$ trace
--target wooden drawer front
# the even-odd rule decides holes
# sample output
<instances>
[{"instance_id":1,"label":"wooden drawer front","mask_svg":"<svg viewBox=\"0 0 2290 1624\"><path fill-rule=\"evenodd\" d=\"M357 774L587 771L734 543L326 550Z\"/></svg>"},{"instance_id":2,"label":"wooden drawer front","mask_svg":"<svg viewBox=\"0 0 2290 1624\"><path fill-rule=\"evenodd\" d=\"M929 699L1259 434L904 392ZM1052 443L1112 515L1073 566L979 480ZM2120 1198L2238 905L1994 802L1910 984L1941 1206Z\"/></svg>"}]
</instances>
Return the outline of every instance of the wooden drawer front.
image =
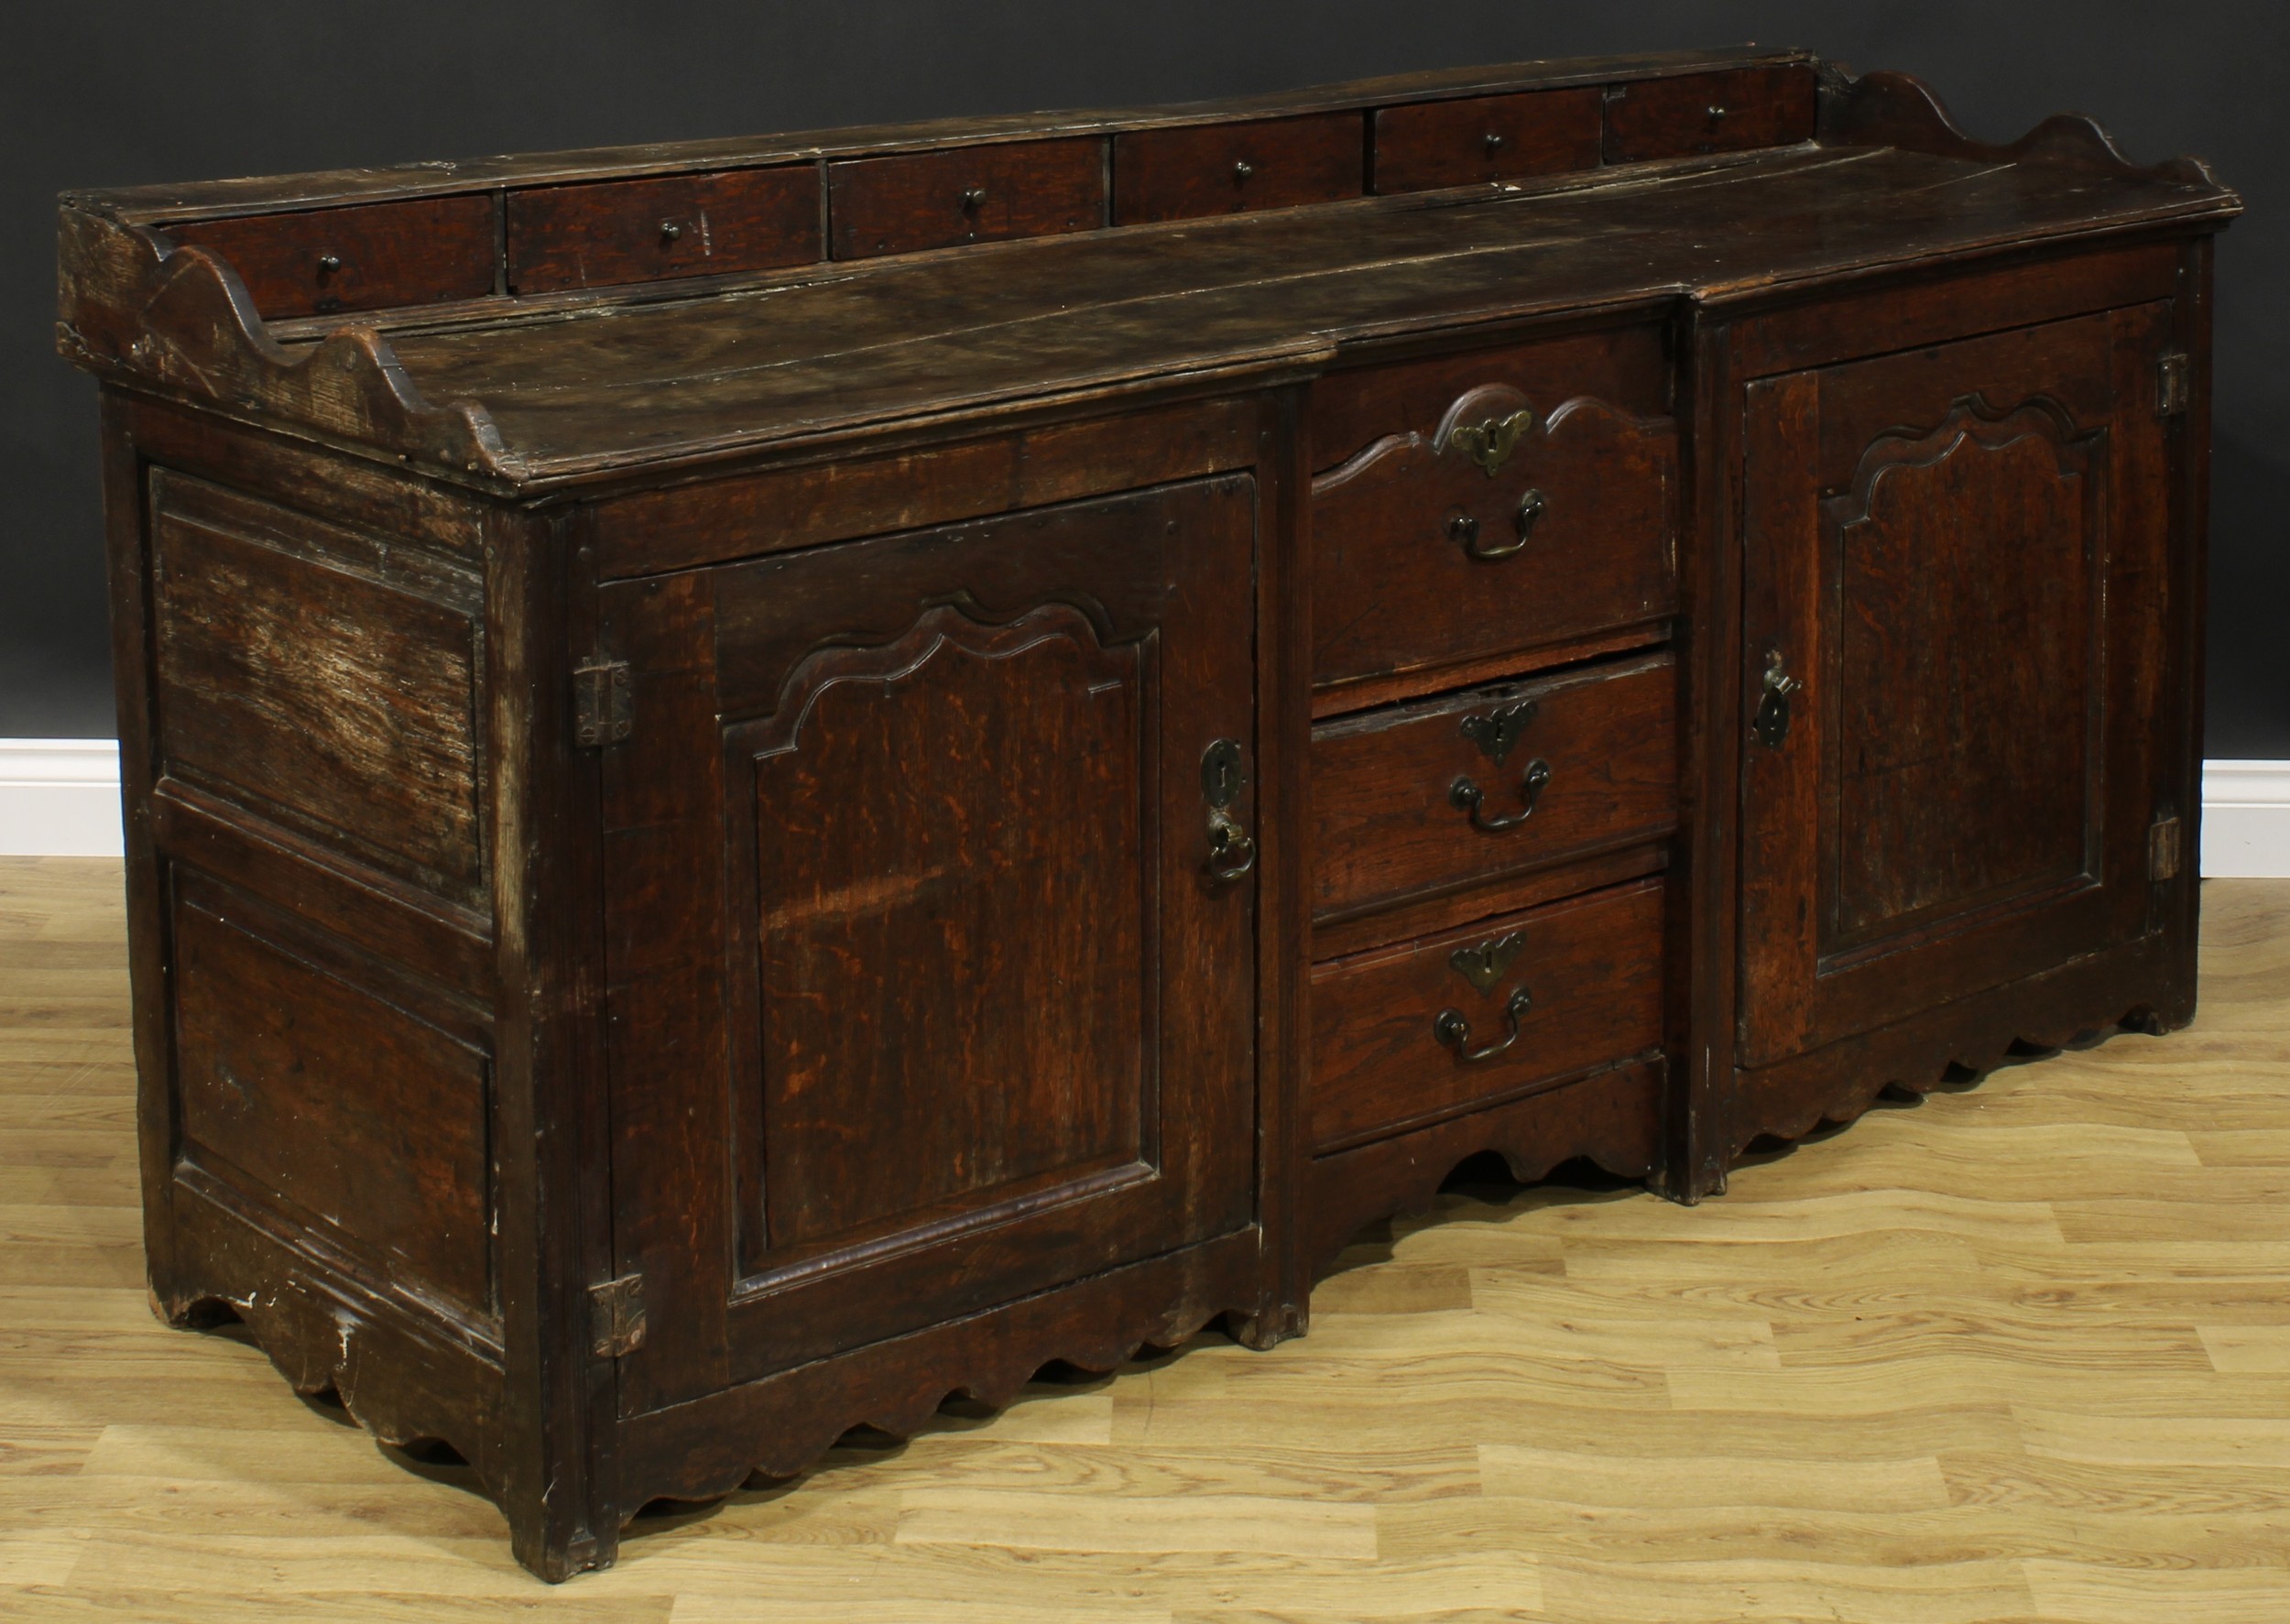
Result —
<instances>
[{"instance_id":1,"label":"wooden drawer front","mask_svg":"<svg viewBox=\"0 0 2290 1624\"><path fill-rule=\"evenodd\" d=\"M280 318L480 298L494 292L496 261L493 199L486 193L202 222L166 227L174 243L213 249L235 267L263 317Z\"/></svg>"},{"instance_id":2,"label":"wooden drawer front","mask_svg":"<svg viewBox=\"0 0 2290 1624\"><path fill-rule=\"evenodd\" d=\"M1607 92L1604 157L1610 163L1665 158L1786 145L1814 138L1816 83L1811 65L1746 69L1615 85Z\"/></svg>"},{"instance_id":3,"label":"wooden drawer front","mask_svg":"<svg viewBox=\"0 0 2290 1624\"><path fill-rule=\"evenodd\" d=\"M835 259L848 259L930 249L958 244L1043 235L1096 228L1106 224L1104 145L1095 137L984 146L835 162L829 166L831 237Z\"/></svg>"},{"instance_id":4,"label":"wooden drawer front","mask_svg":"<svg viewBox=\"0 0 2290 1624\"><path fill-rule=\"evenodd\" d=\"M1374 191L1383 195L1591 169L1600 163L1603 97L1598 87L1461 99L1383 108L1373 114Z\"/></svg>"},{"instance_id":5,"label":"wooden drawer front","mask_svg":"<svg viewBox=\"0 0 2290 1624\"><path fill-rule=\"evenodd\" d=\"M1319 687L1467 663L1667 615L1673 607L1677 441L1670 419L1642 417L1531 351L1450 366L1452 376L1470 378L1433 421L1401 422L1313 485L1314 683ZM1330 414L1361 423L1369 416L1339 398Z\"/></svg>"},{"instance_id":6,"label":"wooden drawer front","mask_svg":"<svg viewBox=\"0 0 2290 1624\"><path fill-rule=\"evenodd\" d=\"M1114 137L1115 219L1118 223L1164 221L1304 204L1362 195L1365 148L1359 114L1344 113L1129 132Z\"/></svg>"},{"instance_id":7,"label":"wooden drawer front","mask_svg":"<svg viewBox=\"0 0 2290 1624\"><path fill-rule=\"evenodd\" d=\"M1311 759L1315 850L1314 917L1341 918L1389 901L1445 890L1586 851L1665 834L1675 823L1674 663L1667 652L1538 681L1500 684L1322 725L1314 730ZM1478 792L1477 808L1463 803L1463 785Z\"/></svg>"},{"instance_id":8,"label":"wooden drawer front","mask_svg":"<svg viewBox=\"0 0 2290 1624\"><path fill-rule=\"evenodd\" d=\"M1323 965L1313 973L1311 1133L1314 1150L1323 1152L1405 1130L1647 1053L1662 1041L1663 887L1650 879Z\"/></svg>"},{"instance_id":9,"label":"wooden drawer front","mask_svg":"<svg viewBox=\"0 0 2290 1624\"><path fill-rule=\"evenodd\" d=\"M802 265L819 258L819 196L816 167L807 164L514 191L506 200L508 289L518 294Z\"/></svg>"}]
</instances>

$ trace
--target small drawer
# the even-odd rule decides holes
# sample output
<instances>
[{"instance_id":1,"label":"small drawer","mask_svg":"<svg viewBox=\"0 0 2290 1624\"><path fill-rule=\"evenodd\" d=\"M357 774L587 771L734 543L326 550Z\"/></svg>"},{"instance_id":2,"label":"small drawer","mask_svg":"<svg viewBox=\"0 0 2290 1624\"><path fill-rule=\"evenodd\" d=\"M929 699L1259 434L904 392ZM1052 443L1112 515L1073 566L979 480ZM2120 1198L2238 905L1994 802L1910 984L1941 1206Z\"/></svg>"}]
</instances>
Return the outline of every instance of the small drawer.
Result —
<instances>
[{"instance_id":1,"label":"small drawer","mask_svg":"<svg viewBox=\"0 0 2290 1624\"><path fill-rule=\"evenodd\" d=\"M1315 389L1314 443L1320 453L1366 438L1366 445L1312 483L1313 681L1321 691L1403 673L1462 667L1482 670L1489 658L1663 617L1674 608L1674 564L1678 452L1674 421L1662 411L1667 383L1657 340L1632 330L1329 380Z\"/></svg>"},{"instance_id":2,"label":"small drawer","mask_svg":"<svg viewBox=\"0 0 2290 1624\"><path fill-rule=\"evenodd\" d=\"M468 194L226 219L164 227L174 243L213 250L236 269L262 316L282 318L416 305L485 297L494 291L496 260L494 201L489 194Z\"/></svg>"},{"instance_id":3,"label":"small drawer","mask_svg":"<svg viewBox=\"0 0 2290 1624\"><path fill-rule=\"evenodd\" d=\"M1374 191L1384 195L1593 169L1600 163L1603 97L1598 87L1451 100L1381 108L1373 113Z\"/></svg>"},{"instance_id":4,"label":"small drawer","mask_svg":"<svg viewBox=\"0 0 2290 1624\"><path fill-rule=\"evenodd\" d=\"M1331 921L1412 898L1454 889L1593 850L1663 835L1675 825L1674 659L1665 652L1537 681L1500 684L1323 724L1314 730L1310 759L1314 834L1314 918Z\"/></svg>"},{"instance_id":5,"label":"small drawer","mask_svg":"<svg viewBox=\"0 0 2290 1624\"><path fill-rule=\"evenodd\" d=\"M1311 982L1313 1050L1308 1125L1315 1153L1375 1139L1516 1097L1652 1052L1662 1039L1663 909L1662 882L1649 879L1315 966Z\"/></svg>"},{"instance_id":6,"label":"small drawer","mask_svg":"<svg viewBox=\"0 0 2290 1624\"><path fill-rule=\"evenodd\" d=\"M1003 240L1095 229L1106 223L1105 147L1099 138L1084 137L1047 141L982 145L945 150L845 160L829 164L831 240L836 260L926 250L965 243Z\"/></svg>"},{"instance_id":7,"label":"small drawer","mask_svg":"<svg viewBox=\"0 0 2290 1624\"><path fill-rule=\"evenodd\" d=\"M1313 203L1361 195L1364 189L1363 131L1358 112L1132 131L1116 136L1114 143L1114 212L1117 223L1166 221Z\"/></svg>"},{"instance_id":8,"label":"small drawer","mask_svg":"<svg viewBox=\"0 0 2290 1624\"><path fill-rule=\"evenodd\" d=\"M1659 159L1787 145L1813 139L1816 121L1816 77L1810 64L1794 64L1626 82L1607 91L1604 158L1609 163Z\"/></svg>"},{"instance_id":9,"label":"small drawer","mask_svg":"<svg viewBox=\"0 0 2290 1624\"><path fill-rule=\"evenodd\" d=\"M814 262L821 256L817 168L806 164L511 191L507 199L507 280L510 291L519 294L761 269Z\"/></svg>"}]
</instances>

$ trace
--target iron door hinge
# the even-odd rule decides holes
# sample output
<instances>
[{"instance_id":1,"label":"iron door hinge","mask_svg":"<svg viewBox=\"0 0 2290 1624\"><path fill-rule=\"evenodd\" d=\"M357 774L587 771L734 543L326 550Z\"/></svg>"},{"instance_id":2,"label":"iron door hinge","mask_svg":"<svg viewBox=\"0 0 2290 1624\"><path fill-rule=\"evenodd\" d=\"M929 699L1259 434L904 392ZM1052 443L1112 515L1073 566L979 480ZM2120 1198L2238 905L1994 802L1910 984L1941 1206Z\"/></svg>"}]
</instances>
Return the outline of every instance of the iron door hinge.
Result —
<instances>
[{"instance_id":1,"label":"iron door hinge","mask_svg":"<svg viewBox=\"0 0 2290 1624\"><path fill-rule=\"evenodd\" d=\"M581 747L600 747L627 739L633 731L631 682L628 665L625 661L592 659L574 670L574 714L576 741Z\"/></svg>"},{"instance_id":2,"label":"iron door hinge","mask_svg":"<svg viewBox=\"0 0 2290 1624\"><path fill-rule=\"evenodd\" d=\"M603 1357L620 1357L644 1346L646 1324L642 1275L634 1272L588 1288L592 1303L592 1343L594 1354Z\"/></svg>"},{"instance_id":3,"label":"iron door hinge","mask_svg":"<svg viewBox=\"0 0 2290 1624\"><path fill-rule=\"evenodd\" d=\"M2149 844L2149 869L2151 880L2168 880L2179 876L2184 861L2182 823L2176 815L2158 819L2151 825Z\"/></svg>"},{"instance_id":4,"label":"iron door hinge","mask_svg":"<svg viewBox=\"0 0 2290 1624\"><path fill-rule=\"evenodd\" d=\"M2162 354L2157 363L2157 413L2159 417L2167 418L2182 415L2189 409L2191 392L2191 370L2189 357L2184 352L2173 351Z\"/></svg>"}]
</instances>

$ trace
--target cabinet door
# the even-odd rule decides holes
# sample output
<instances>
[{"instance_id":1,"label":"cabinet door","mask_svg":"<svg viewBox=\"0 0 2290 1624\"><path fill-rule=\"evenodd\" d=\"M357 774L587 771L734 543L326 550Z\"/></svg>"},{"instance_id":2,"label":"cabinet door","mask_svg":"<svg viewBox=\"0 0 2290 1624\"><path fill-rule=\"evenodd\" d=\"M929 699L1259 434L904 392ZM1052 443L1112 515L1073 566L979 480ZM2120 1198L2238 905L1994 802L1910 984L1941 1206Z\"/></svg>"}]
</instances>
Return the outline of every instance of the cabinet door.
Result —
<instances>
[{"instance_id":1,"label":"cabinet door","mask_svg":"<svg viewBox=\"0 0 2290 1624\"><path fill-rule=\"evenodd\" d=\"M2165 426L2157 415L2157 364L2168 343L2169 305L2156 303L1761 381L1749 387L1746 426L1741 1063L1764 1064L2062 964L2140 933L2148 917L2149 824L2156 803L2168 522Z\"/></svg>"},{"instance_id":2,"label":"cabinet door","mask_svg":"<svg viewBox=\"0 0 2290 1624\"><path fill-rule=\"evenodd\" d=\"M620 1364L622 1408L631 1413L992 1305L1247 1226L1253 1218L1253 880L1213 878L1203 756L1220 737L1238 744L1243 781L1226 812L1253 831L1253 482L1231 476L604 588L603 638L631 667L632 736L606 750L604 805L615 1238L622 1270L641 1273L648 1335Z\"/></svg>"}]
</instances>

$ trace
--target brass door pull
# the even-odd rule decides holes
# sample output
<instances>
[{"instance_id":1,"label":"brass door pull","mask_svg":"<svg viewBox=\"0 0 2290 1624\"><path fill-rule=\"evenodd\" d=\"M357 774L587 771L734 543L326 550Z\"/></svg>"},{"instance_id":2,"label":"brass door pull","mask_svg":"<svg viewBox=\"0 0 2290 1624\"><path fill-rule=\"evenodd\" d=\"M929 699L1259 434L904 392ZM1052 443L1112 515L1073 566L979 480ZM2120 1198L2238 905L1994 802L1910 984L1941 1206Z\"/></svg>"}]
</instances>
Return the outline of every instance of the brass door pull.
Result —
<instances>
[{"instance_id":1,"label":"brass door pull","mask_svg":"<svg viewBox=\"0 0 2290 1624\"><path fill-rule=\"evenodd\" d=\"M1203 871L1212 879L1220 883L1231 882L1249 873L1255 864L1258 850L1253 840L1231 815L1221 809L1212 809L1208 823L1210 851Z\"/></svg>"},{"instance_id":2,"label":"brass door pull","mask_svg":"<svg viewBox=\"0 0 2290 1624\"><path fill-rule=\"evenodd\" d=\"M1240 746L1231 738L1219 738L1207 747L1201 762L1202 790L1207 806L1206 825L1209 849L1203 871L1213 881L1223 884L1238 879L1251 870L1257 858L1256 843L1228 809L1238 799L1245 783Z\"/></svg>"},{"instance_id":3,"label":"brass door pull","mask_svg":"<svg viewBox=\"0 0 2290 1624\"><path fill-rule=\"evenodd\" d=\"M1786 674L1783 656L1780 649L1768 649L1763 678L1763 693L1751 725L1758 739L1768 748L1779 748L1786 740L1792 722L1791 696L1803 689L1803 681Z\"/></svg>"},{"instance_id":4,"label":"brass door pull","mask_svg":"<svg viewBox=\"0 0 2290 1624\"><path fill-rule=\"evenodd\" d=\"M1472 826L1485 833L1499 833L1523 824L1534 812L1541 794L1552 777L1551 769L1544 759L1537 758L1528 763L1521 783L1522 809L1516 813L1495 816L1487 815L1483 809L1485 792L1467 776L1457 777L1449 790L1450 803L1466 812Z\"/></svg>"},{"instance_id":5,"label":"brass door pull","mask_svg":"<svg viewBox=\"0 0 2290 1624\"><path fill-rule=\"evenodd\" d=\"M1469 1047L1470 1032L1469 1021L1461 1010L1452 1008L1442 1010L1434 1019L1434 1036L1439 1043L1456 1051L1457 1061L1470 1064L1497 1058L1513 1045L1520 1036L1521 1018L1532 1008L1531 991L1523 985L1513 990L1504 1007L1508 1029L1501 1038L1477 1049Z\"/></svg>"}]
</instances>

